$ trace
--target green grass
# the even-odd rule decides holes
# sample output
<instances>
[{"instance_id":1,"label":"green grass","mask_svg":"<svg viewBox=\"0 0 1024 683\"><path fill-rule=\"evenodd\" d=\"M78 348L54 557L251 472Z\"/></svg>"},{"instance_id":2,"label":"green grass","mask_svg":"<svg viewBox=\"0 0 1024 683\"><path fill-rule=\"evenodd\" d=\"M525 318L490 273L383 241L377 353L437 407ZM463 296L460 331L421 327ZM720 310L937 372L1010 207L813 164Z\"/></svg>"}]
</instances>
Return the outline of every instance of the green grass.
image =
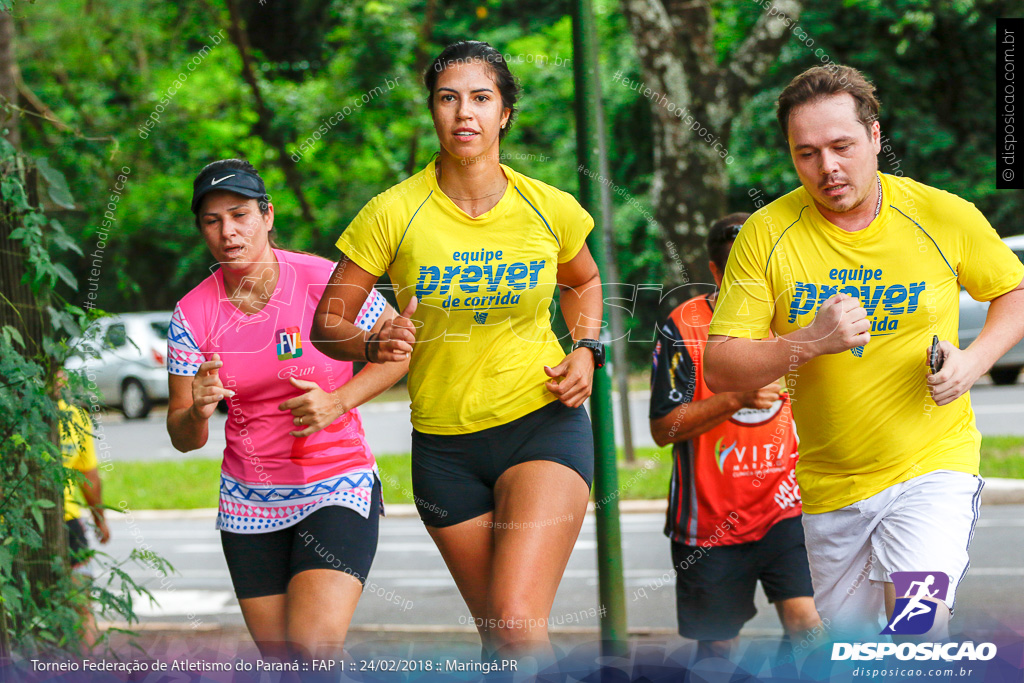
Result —
<instances>
[{"instance_id":1,"label":"green grass","mask_svg":"<svg viewBox=\"0 0 1024 683\"><path fill-rule=\"evenodd\" d=\"M106 505L116 509L122 500L130 509L178 509L213 508L217 506L220 461L211 459L187 459L172 461L117 463L110 472L101 472ZM663 499L667 494L672 461L670 448L641 447L636 449L636 464L627 465L620 460L618 471L620 499ZM981 474L987 477L1024 478L1024 437L1005 436L983 438L981 461ZM409 454L377 456L384 487L385 503L413 503Z\"/></svg>"},{"instance_id":2,"label":"green grass","mask_svg":"<svg viewBox=\"0 0 1024 683\"><path fill-rule=\"evenodd\" d=\"M1014 436L993 436L991 437L983 437L981 451L980 470L982 477L996 477L1024 479L1024 437Z\"/></svg>"},{"instance_id":3,"label":"green grass","mask_svg":"<svg viewBox=\"0 0 1024 683\"><path fill-rule=\"evenodd\" d=\"M179 509L216 508L218 504L218 489L221 461L216 459L192 458L172 461L116 463L109 473L101 471L104 501L108 506L117 509L122 500L130 509ZM410 456L406 455L377 456L384 486L385 503L412 503Z\"/></svg>"},{"instance_id":4,"label":"green grass","mask_svg":"<svg viewBox=\"0 0 1024 683\"><path fill-rule=\"evenodd\" d=\"M100 470L104 503L115 510L126 506L132 510L151 509L187 509L217 507L220 460L212 459L191 458L179 460L148 462L115 462L109 472Z\"/></svg>"}]
</instances>

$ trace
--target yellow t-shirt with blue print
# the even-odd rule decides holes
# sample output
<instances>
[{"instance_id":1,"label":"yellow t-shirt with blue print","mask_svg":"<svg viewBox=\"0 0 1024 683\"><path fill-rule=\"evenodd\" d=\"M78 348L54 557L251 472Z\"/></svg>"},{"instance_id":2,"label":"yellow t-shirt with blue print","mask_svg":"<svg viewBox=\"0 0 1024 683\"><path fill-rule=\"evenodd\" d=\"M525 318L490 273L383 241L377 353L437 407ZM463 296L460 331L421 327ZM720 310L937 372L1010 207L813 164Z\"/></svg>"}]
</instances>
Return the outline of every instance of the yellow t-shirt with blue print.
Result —
<instances>
[{"instance_id":1,"label":"yellow t-shirt with blue print","mask_svg":"<svg viewBox=\"0 0 1024 683\"><path fill-rule=\"evenodd\" d=\"M847 233L825 219L802 186L759 210L742 227L730 255L709 334L758 339L787 334L810 324L819 306L836 292L858 297L872 324L870 343L846 352L821 356L791 371L787 377L802 452L797 471L805 513L824 513L861 501L895 484L940 468L978 474L980 439L968 394L941 408L932 401L926 382L927 354L933 334L958 346L959 292L962 285L976 300L989 301L1014 289L1024 277L1024 267L974 205L958 197L903 177L880 174L883 190L882 210L866 229Z\"/></svg>"},{"instance_id":2,"label":"yellow t-shirt with blue print","mask_svg":"<svg viewBox=\"0 0 1024 683\"><path fill-rule=\"evenodd\" d=\"M570 194L501 166L509 182L503 196L491 210L473 219L438 188L433 161L424 170L372 199L360 212L337 241L338 248L356 264L377 277L387 272L396 290L400 311L415 293L419 301L413 320L417 327L417 340L408 375L413 427L424 434L468 434L507 423L557 400L545 387L544 365L556 366L565 356L550 326L550 310L558 266L577 256L595 222Z\"/></svg>"},{"instance_id":3,"label":"yellow t-shirt with blue print","mask_svg":"<svg viewBox=\"0 0 1024 683\"><path fill-rule=\"evenodd\" d=\"M93 427L87 412L81 408L70 406L62 400L57 406L62 413L70 413L71 420L61 425L60 441L64 467L84 473L97 468L98 464L92 432ZM70 484L65 488L64 513L65 521L79 518L82 513L75 491L77 486Z\"/></svg>"}]
</instances>

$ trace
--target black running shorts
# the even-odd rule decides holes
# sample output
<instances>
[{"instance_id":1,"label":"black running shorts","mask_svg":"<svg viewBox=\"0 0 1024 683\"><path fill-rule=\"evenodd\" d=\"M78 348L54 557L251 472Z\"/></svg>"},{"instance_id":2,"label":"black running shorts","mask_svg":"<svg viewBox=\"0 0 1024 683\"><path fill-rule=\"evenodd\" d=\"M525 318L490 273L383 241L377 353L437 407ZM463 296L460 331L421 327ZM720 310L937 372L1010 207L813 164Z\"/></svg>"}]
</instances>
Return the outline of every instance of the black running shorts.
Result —
<instances>
[{"instance_id":1,"label":"black running shorts","mask_svg":"<svg viewBox=\"0 0 1024 683\"><path fill-rule=\"evenodd\" d=\"M468 434L436 435L413 431L412 448L412 476L414 497L422 522L433 527L451 526L493 511L495 507L493 489L499 477L510 468L524 462L540 460L556 462L576 471L590 487L594 470L594 446L589 416L583 407L569 408L557 400L512 422Z\"/></svg>"},{"instance_id":2,"label":"black running shorts","mask_svg":"<svg viewBox=\"0 0 1024 683\"><path fill-rule=\"evenodd\" d=\"M265 533L241 534L221 530L222 544L237 599L242 599L284 594L292 577L303 571L313 569L333 569L351 574L364 584L377 549L379 517L381 510L381 484L375 481L369 515L365 520L357 511L341 506L326 506L315 511L293 526Z\"/></svg>"},{"instance_id":3,"label":"black running shorts","mask_svg":"<svg viewBox=\"0 0 1024 683\"><path fill-rule=\"evenodd\" d=\"M86 565L86 557L89 547L84 524L80 518L73 518L65 522L68 535L68 551L71 562L73 568Z\"/></svg>"},{"instance_id":4,"label":"black running shorts","mask_svg":"<svg viewBox=\"0 0 1024 683\"><path fill-rule=\"evenodd\" d=\"M771 603L798 597L812 597L813 593L801 521L799 516L777 522L759 541L706 548L672 542L673 565L677 573L676 584L677 614L680 636L705 641L724 641L736 637L744 624L757 613L753 600L758 579Z\"/></svg>"}]
</instances>

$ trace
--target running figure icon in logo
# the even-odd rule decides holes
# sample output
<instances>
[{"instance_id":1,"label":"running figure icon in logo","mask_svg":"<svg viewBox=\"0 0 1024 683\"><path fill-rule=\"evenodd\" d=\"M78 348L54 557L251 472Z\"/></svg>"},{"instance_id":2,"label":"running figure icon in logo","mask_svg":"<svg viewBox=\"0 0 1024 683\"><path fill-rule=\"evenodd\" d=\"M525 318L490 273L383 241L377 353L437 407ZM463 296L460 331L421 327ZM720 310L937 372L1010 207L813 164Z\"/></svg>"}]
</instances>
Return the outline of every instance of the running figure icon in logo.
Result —
<instances>
[{"instance_id":1,"label":"running figure icon in logo","mask_svg":"<svg viewBox=\"0 0 1024 683\"><path fill-rule=\"evenodd\" d=\"M880 634L917 635L925 634L931 629L935 619L936 601L946 601L949 585L949 577L941 572L892 572L891 576L896 594L904 596L896 599L891 620Z\"/></svg>"}]
</instances>

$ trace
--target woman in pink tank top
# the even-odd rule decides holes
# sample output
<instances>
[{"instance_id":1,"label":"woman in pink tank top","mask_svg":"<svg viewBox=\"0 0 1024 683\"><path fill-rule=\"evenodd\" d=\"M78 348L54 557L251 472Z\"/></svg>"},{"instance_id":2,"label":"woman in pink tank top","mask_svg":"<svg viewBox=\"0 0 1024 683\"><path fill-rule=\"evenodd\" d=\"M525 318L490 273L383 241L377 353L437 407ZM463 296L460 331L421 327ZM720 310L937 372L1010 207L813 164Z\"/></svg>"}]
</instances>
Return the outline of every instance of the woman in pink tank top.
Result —
<instances>
[{"instance_id":1,"label":"woman in pink tank top","mask_svg":"<svg viewBox=\"0 0 1024 683\"><path fill-rule=\"evenodd\" d=\"M246 161L231 159L211 163L195 178L192 208L200 234L220 267L177 302L168 337L169 403L167 428L174 446L183 453L206 445L210 420L222 400L228 408L217 523L236 595L247 627L264 655L308 658L339 653L376 550L381 501L380 482L356 407L384 391L404 375L409 359L395 356L396 363L369 365L354 377L352 363L330 359L315 349L308 338L314 313L335 265L320 257L279 249L274 246L274 209L258 172ZM375 290L363 302L356 324L365 330L385 330L397 314Z\"/></svg>"}]
</instances>

